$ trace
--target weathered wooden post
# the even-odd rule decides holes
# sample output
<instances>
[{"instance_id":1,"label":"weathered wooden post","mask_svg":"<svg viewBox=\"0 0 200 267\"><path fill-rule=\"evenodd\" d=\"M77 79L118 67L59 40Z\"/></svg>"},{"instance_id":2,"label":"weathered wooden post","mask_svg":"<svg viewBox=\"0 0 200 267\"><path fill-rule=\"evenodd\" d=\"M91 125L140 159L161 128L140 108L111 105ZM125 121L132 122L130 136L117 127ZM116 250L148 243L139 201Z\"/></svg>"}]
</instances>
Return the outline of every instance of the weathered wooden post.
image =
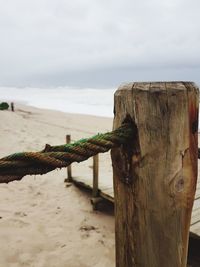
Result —
<instances>
[{"instance_id":1,"label":"weathered wooden post","mask_svg":"<svg viewBox=\"0 0 200 267\"><path fill-rule=\"evenodd\" d=\"M98 209L99 205L103 202L103 198L99 196L99 165L99 156L98 154L94 156L93 157L93 186L92 193L91 204L93 205L93 209L96 210Z\"/></svg>"},{"instance_id":2,"label":"weathered wooden post","mask_svg":"<svg viewBox=\"0 0 200 267\"><path fill-rule=\"evenodd\" d=\"M99 158L98 154L94 156L93 157L93 187L92 196L93 198L97 198L99 193L98 187L99 171Z\"/></svg>"},{"instance_id":3,"label":"weathered wooden post","mask_svg":"<svg viewBox=\"0 0 200 267\"><path fill-rule=\"evenodd\" d=\"M199 99L198 90L194 83L188 82L158 82L154 83L131 83L120 87L115 94L114 121L114 130L127 121L132 123L136 131L131 144L111 150L114 176L116 231L116 267L185 267L187 260L188 239L191 215L197 179L197 152L198 112L198 103Z\"/></svg>"},{"instance_id":4,"label":"weathered wooden post","mask_svg":"<svg viewBox=\"0 0 200 267\"><path fill-rule=\"evenodd\" d=\"M67 179L65 179L69 182L72 182L72 171L71 166L70 164L67 168ZM66 135L66 144L70 144L71 142L71 135Z\"/></svg>"}]
</instances>

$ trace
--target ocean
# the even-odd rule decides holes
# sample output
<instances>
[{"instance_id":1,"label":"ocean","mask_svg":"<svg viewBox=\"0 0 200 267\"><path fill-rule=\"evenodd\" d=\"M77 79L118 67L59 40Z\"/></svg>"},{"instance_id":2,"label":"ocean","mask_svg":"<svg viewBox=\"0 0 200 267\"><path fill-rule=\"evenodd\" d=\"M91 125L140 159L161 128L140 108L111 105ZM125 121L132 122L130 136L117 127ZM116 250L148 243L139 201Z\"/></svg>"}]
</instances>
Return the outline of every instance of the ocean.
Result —
<instances>
[{"instance_id":1,"label":"ocean","mask_svg":"<svg viewBox=\"0 0 200 267\"><path fill-rule=\"evenodd\" d=\"M48 89L46 88L30 88L0 87L0 101L16 102L20 102L26 105L44 109L48 109L61 111L71 113L87 114L91 115L109 117L113 117L113 113L114 93L117 90L112 88L104 89L94 89L88 88L82 89L66 87L60 87Z\"/></svg>"}]
</instances>

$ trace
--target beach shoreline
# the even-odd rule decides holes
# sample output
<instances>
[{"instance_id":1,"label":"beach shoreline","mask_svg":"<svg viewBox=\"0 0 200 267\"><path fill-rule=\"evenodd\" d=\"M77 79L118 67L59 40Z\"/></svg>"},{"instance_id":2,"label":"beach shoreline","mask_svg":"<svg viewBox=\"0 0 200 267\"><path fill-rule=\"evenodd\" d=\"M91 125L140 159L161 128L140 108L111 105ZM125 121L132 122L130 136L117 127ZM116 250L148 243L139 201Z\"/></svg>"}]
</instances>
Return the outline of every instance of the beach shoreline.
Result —
<instances>
[{"instance_id":1,"label":"beach shoreline","mask_svg":"<svg viewBox=\"0 0 200 267\"><path fill-rule=\"evenodd\" d=\"M2 101L20 103L24 105L30 106L41 109L46 109L58 111L62 111L68 113L75 113L89 115L101 116L111 118L113 117L113 105L114 95L115 89L96 89L84 88L80 89L66 88L48 88L44 89L38 88L20 88L15 87L11 88L0 88L0 98Z\"/></svg>"}]
</instances>

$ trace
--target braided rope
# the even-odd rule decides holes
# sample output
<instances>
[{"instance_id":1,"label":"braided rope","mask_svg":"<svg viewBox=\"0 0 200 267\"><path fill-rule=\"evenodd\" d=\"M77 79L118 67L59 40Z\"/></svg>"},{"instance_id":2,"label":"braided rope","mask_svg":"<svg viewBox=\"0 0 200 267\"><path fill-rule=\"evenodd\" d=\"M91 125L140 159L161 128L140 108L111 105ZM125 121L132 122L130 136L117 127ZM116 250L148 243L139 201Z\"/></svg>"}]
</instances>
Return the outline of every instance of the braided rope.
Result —
<instances>
[{"instance_id":1,"label":"braided rope","mask_svg":"<svg viewBox=\"0 0 200 267\"><path fill-rule=\"evenodd\" d=\"M104 134L98 134L90 138L86 139L82 139L72 144L67 144L59 146L51 146L47 144L44 150L40 152L26 152L16 153L0 159L0 183L5 182L9 182L15 180L20 180L23 176L27 175L40 174L44 174L58 168L66 167L73 162L80 162L85 160L92 156L97 154L106 152L112 148L115 147L126 144L133 137L134 133L133 127L129 124L124 124L119 128L111 132L108 132Z\"/></svg>"}]
</instances>

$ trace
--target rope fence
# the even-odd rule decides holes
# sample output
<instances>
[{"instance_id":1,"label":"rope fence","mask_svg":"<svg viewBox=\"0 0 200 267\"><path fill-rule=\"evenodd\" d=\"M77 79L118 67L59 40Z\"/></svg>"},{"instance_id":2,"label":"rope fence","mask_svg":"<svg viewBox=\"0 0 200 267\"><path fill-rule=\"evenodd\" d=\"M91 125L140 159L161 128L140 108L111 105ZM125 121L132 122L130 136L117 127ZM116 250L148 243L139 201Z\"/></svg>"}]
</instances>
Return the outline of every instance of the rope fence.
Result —
<instances>
[{"instance_id":1,"label":"rope fence","mask_svg":"<svg viewBox=\"0 0 200 267\"><path fill-rule=\"evenodd\" d=\"M127 267L134 266L141 267L146 266L150 267L173 266L186 267L188 260L189 231L195 236L200 235L200 210L198 186L197 157L200 158L200 148L198 148L198 118L199 90L193 82L145 82L143 83L130 83L120 86L115 94L114 101L115 118L113 124L115 129L126 118L123 125L114 131L96 135L87 139L82 139L76 142L59 146L52 146L48 145L40 152L26 152L16 153L0 159L0 183L6 183L16 180L20 180L24 175L44 174L58 168L66 167L75 162L81 162L96 154L105 152L112 149L113 180L115 215L115 243L116 267ZM93 188L97 192L97 184L93 184ZM141 144L141 155L139 155L139 144ZM183 155L183 149L188 151ZM131 120L136 122L130 125ZM178 165L178 170L174 169ZM94 197L99 196L95 193ZM117 147L121 149L113 149Z\"/></svg>"},{"instance_id":2,"label":"rope fence","mask_svg":"<svg viewBox=\"0 0 200 267\"><path fill-rule=\"evenodd\" d=\"M49 172L57 168L61 168L69 166L72 162L81 162L99 153L103 153L108 151L112 148L120 146L128 143L130 139L134 137L134 130L131 124L123 124L121 127L113 131L102 134L98 134L90 138L80 140L74 143L57 146L50 146L48 143L43 150L39 152L24 152L12 154L6 157L0 159L0 183L6 183L10 182L14 180L18 180L22 179L25 175L29 175L44 174Z\"/></svg>"},{"instance_id":3,"label":"rope fence","mask_svg":"<svg viewBox=\"0 0 200 267\"><path fill-rule=\"evenodd\" d=\"M20 180L26 175L45 174L57 168L61 168L69 166L72 162L80 162L84 161L93 156L99 153L103 153L108 151L112 148L121 146L129 142L129 141L134 135L134 130L131 124L126 123L119 128L113 131L102 134L98 134L90 138L80 140L71 144L66 144L58 146L50 146L48 143L43 150L39 152L27 152L15 153L8 156L0 159L0 183L7 183L16 180ZM200 148L198 148L198 158L200 158Z\"/></svg>"}]
</instances>

